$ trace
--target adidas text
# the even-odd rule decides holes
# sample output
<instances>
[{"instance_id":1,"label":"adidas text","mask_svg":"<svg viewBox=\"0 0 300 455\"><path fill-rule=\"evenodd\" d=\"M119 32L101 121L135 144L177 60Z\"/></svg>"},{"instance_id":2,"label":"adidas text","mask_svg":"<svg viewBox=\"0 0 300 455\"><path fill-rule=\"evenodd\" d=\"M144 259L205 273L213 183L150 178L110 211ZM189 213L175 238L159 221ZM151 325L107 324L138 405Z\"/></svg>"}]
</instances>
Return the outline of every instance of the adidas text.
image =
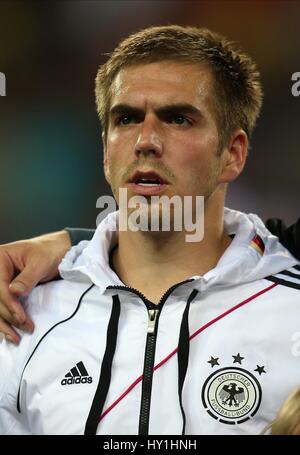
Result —
<instances>
[{"instance_id":1,"label":"adidas text","mask_svg":"<svg viewBox=\"0 0 300 455\"><path fill-rule=\"evenodd\" d=\"M92 383L93 380L92 377L72 377L74 378L70 378L66 379L66 378L61 381L61 385L67 385L78 384L83 383L81 384L88 383Z\"/></svg>"}]
</instances>

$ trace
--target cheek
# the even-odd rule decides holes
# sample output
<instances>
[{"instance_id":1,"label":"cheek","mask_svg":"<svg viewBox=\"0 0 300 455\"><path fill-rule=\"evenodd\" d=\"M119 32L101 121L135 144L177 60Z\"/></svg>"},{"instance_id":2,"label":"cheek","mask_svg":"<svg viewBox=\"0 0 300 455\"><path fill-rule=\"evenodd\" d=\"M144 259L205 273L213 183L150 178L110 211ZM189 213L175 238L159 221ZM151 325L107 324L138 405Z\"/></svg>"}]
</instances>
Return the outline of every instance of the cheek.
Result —
<instances>
[{"instance_id":1,"label":"cheek","mask_svg":"<svg viewBox=\"0 0 300 455\"><path fill-rule=\"evenodd\" d=\"M133 141L134 143L134 139L136 136L136 129L133 124L131 127L121 128L111 128L108 133L108 142L113 145L112 146L116 147L120 144L132 144Z\"/></svg>"},{"instance_id":2,"label":"cheek","mask_svg":"<svg viewBox=\"0 0 300 455\"><path fill-rule=\"evenodd\" d=\"M119 184L122 178L125 168L126 170L127 164L125 158L127 153L124 153L124 147L111 139L107 141L106 148L106 157L105 168L109 178L110 182L109 182L114 190Z\"/></svg>"},{"instance_id":3,"label":"cheek","mask_svg":"<svg viewBox=\"0 0 300 455\"><path fill-rule=\"evenodd\" d=\"M190 136L188 140L179 140L173 149L174 153L174 158L176 153L176 160L171 156L170 159L170 166L174 172L180 179L183 189L188 187L188 191L193 191L193 188L198 190L200 185L205 185L211 181L215 181L218 170L217 169L217 140L215 136L206 134L200 135L198 134Z\"/></svg>"},{"instance_id":4,"label":"cheek","mask_svg":"<svg viewBox=\"0 0 300 455\"><path fill-rule=\"evenodd\" d=\"M212 139L205 137L190 137L188 141L186 140L178 141L173 149L174 153L177 157L176 161L179 169L188 169L191 171L198 169L204 168L208 160L215 154L216 148L216 142ZM171 158L172 161L172 155Z\"/></svg>"},{"instance_id":5,"label":"cheek","mask_svg":"<svg viewBox=\"0 0 300 455\"><path fill-rule=\"evenodd\" d=\"M122 148L118 141L118 139L119 138L110 136L111 137L107 140L106 149L106 160L107 164L109 167L113 167L116 162L120 160L123 154L119 153L119 150L122 150Z\"/></svg>"},{"instance_id":6,"label":"cheek","mask_svg":"<svg viewBox=\"0 0 300 455\"><path fill-rule=\"evenodd\" d=\"M120 135L117 132L117 131L111 128L109 128L107 138L108 147L111 143L113 145L118 142L119 138Z\"/></svg>"},{"instance_id":7,"label":"cheek","mask_svg":"<svg viewBox=\"0 0 300 455\"><path fill-rule=\"evenodd\" d=\"M116 163L125 162L127 156L128 160L129 153L133 147L133 141L131 135L122 132L122 134L117 132L111 132L107 140L107 145L106 149L107 151L106 155L109 163L113 167Z\"/></svg>"}]
</instances>

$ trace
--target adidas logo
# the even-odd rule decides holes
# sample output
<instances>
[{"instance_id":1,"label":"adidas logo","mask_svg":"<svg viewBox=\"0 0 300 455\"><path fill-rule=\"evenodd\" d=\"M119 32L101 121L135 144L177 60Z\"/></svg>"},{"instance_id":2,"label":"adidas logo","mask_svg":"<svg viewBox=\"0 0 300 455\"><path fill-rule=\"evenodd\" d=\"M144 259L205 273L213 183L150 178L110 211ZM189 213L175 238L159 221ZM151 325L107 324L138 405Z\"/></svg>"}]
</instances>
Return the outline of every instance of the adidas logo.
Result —
<instances>
[{"instance_id":1,"label":"adidas logo","mask_svg":"<svg viewBox=\"0 0 300 455\"><path fill-rule=\"evenodd\" d=\"M82 361L81 361L75 365L65 376L65 378L61 380L61 385L65 386L66 385L90 383L92 383L93 379L92 378L88 373Z\"/></svg>"}]
</instances>

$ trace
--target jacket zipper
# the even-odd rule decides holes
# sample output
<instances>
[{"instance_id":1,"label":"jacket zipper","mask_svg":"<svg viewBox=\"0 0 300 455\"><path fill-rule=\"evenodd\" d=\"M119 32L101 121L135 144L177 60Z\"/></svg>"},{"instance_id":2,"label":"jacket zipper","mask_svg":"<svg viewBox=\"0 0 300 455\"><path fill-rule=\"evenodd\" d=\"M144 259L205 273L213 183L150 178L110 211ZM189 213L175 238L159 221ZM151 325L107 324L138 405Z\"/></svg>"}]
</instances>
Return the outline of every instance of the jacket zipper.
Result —
<instances>
[{"instance_id":1,"label":"jacket zipper","mask_svg":"<svg viewBox=\"0 0 300 455\"><path fill-rule=\"evenodd\" d=\"M153 371L155 352L156 340L157 339L156 332L158 317L161 309L148 310L148 324L146 346L145 350L144 365L142 387L141 405L140 409L139 430L139 434L147 435L148 433L151 398L152 385Z\"/></svg>"},{"instance_id":2,"label":"jacket zipper","mask_svg":"<svg viewBox=\"0 0 300 455\"><path fill-rule=\"evenodd\" d=\"M159 310L148 310L148 318L149 316L148 322L148 326L147 333L150 334L154 334L156 321L157 316L159 312Z\"/></svg>"},{"instance_id":3,"label":"jacket zipper","mask_svg":"<svg viewBox=\"0 0 300 455\"><path fill-rule=\"evenodd\" d=\"M152 384L157 334L157 327L161 310L169 295L178 287L189 282L194 281L194 279L189 279L174 285L167 290L161 298L157 306L150 301L138 290L127 286L108 286L108 289L120 289L130 291L138 295L146 305L148 312L148 321L146 345L145 349L144 364L141 401L139 424L139 435L148 435L149 429L150 410L151 400Z\"/></svg>"}]
</instances>

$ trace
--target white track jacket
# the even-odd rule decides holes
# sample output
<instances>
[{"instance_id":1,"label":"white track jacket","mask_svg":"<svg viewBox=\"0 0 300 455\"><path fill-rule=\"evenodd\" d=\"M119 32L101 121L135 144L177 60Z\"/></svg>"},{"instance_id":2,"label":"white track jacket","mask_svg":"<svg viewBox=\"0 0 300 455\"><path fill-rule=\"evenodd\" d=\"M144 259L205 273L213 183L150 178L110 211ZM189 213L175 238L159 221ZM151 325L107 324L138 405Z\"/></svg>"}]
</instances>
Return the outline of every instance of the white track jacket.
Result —
<instances>
[{"instance_id":1,"label":"white track jacket","mask_svg":"<svg viewBox=\"0 0 300 455\"><path fill-rule=\"evenodd\" d=\"M135 435L258 434L275 417L277 410L293 389L300 384L300 268L298 263L268 230L257 216L225 209L225 228L228 234L234 234L233 240L215 267L203 276L195 276L170 288L162 297L159 305L155 305L138 291L124 285L109 265L109 253L117 241L116 227L118 212L111 213L99 226L92 240L73 247L61 262L60 271L63 279L36 287L24 303L36 326L33 335L25 334L18 348L3 341L0 345L0 434L69 435L97 434L114 435Z\"/></svg>"}]
</instances>

